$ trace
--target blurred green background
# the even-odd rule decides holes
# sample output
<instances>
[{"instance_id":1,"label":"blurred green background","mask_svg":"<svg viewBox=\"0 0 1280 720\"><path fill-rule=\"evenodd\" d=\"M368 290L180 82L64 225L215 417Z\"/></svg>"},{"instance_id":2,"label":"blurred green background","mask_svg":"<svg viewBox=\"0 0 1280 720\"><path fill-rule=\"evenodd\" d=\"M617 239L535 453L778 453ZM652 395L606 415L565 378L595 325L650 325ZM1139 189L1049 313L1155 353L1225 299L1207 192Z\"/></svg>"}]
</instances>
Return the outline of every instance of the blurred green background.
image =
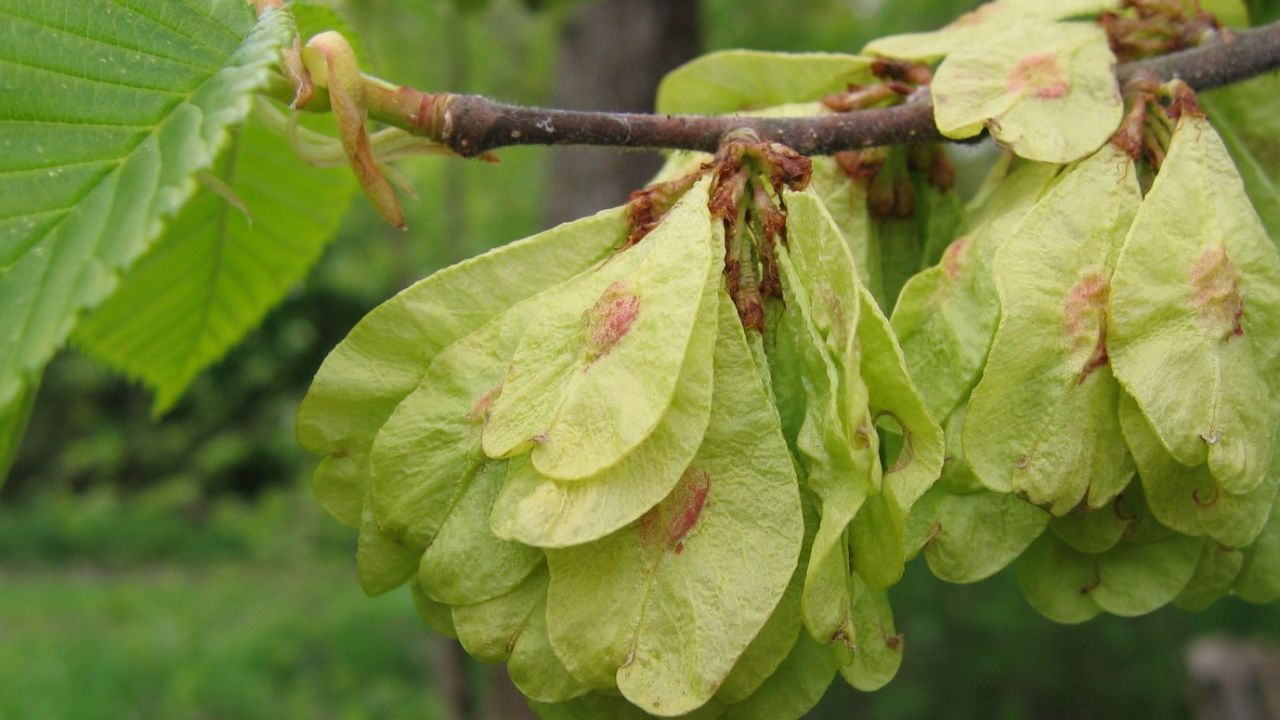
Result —
<instances>
[{"instance_id":1,"label":"blurred green background","mask_svg":"<svg viewBox=\"0 0 1280 720\"><path fill-rule=\"evenodd\" d=\"M457 655L420 624L406 590L373 600L362 596L353 573L354 538L313 503L307 481L314 461L293 442L293 413L321 359L367 311L418 276L546 226L551 152L544 148L503 150L498 166L429 158L401 164L420 194L408 203L410 233L387 230L363 202L355 202L342 230L311 275L239 348L199 379L175 409L163 418L150 417L148 393L68 351L49 368L21 454L0 497L0 718L448 718L455 707L437 681ZM1280 610L1227 600L1199 616L1168 609L1137 620L1098 619L1077 627L1054 626L1028 609L1009 575L971 587L943 586L918 564L894 593L896 613L908 643L900 677L879 694L858 694L837 681L813 717L958 718L1179 717L1194 711L1183 655L1189 641L1205 634L1280 639ZM425 88L481 93L520 103L552 103L566 30L585 8L571 2L353 0L337 3L363 41L368 63L383 76ZM703 0L697 15L702 47L852 51L877 35L938 26L973 4L964 0ZM473 716L498 718L489 669L467 663L461 669ZM592 32L618 32L597 20Z\"/></svg>"}]
</instances>

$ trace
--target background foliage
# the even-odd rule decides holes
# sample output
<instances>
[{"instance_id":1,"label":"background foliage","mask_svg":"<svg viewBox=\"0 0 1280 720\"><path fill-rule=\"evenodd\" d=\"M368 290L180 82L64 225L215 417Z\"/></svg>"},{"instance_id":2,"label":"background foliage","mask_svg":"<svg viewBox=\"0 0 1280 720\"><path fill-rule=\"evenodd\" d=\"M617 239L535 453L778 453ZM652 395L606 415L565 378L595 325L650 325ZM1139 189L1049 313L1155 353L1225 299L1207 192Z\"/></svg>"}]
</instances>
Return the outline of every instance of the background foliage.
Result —
<instances>
[{"instance_id":1,"label":"background foliage","mask_svg":"<svg viewBox=\"0 0 1280 720\"><path fill-rule=\"evenodd\" d=\"M364 313L418 276L543 227L548 149L506 149L498 166L426 158L401 164L421 195L407 203L409 234L388 230L365 203L354 203L325 249L325 233L313 233L294 271L296 277L323 250L313 270L241 345L203 374L172 405L74 352L63 353L48 369L26 436L0 503L0 717L110 717L126 711L141 717L419 717L442 710L432 682L433 650L405 592L369 601L354 588L351 540L310 500L307 479L314 462L293 441L292 423L298 402L320 361ZM815 714L835 718L863 709L878 717L1120 717L1185 715L1190 696L1180 656L1188 640L1202 632L1280 637L1276 610L1228 600L1196 617L1169 608L1135 621L1101 618L1080 627L1053 626L1028 609L1009 577L971 587L943 586L917 562L894 598L910 647L900 677L883 692L857 696L839 682ZM372 71L418 87L482 93L521 103L546 103L553 90L558 35L574 3L548 3L539 11L515 0L475 3L363 0L339 5L358 33ZM851 51L875 36L938 26L973 4L962 0L812 0L802 5L784 0L703 0L704 47ZM91 355L111 357L100 335L117 324L104 321L96 336L92 324L78 339ZM1259 15L1276 14L1275 4L1257 3ZM484 670L471 668L472 683L484 683ZM151 414L153 405L169 408L162 419Z\"/></svg>"}]
</instances>

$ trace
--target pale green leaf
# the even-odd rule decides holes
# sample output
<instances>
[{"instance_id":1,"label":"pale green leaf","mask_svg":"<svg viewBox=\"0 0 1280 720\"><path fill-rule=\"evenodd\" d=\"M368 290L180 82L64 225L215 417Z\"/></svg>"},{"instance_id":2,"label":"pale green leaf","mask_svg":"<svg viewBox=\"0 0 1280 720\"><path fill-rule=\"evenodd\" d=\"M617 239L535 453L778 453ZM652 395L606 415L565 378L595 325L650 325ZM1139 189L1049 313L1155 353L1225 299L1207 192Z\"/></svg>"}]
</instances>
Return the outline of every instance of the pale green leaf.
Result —
<instances>
[{"instance_id":1,"label":"pale green leaf","mask_svg":"<svg viewBox=\"0 0 1280 720\"><path fill-rule=\"evenodd\" d=\"M304 276L335 232L357 187L346 170L312 168L296 157L282 138L252 119L234 135L230 146L214 165L213 172L244 206L238 209L214 189L203 187L172 220L153 248L129 270L116 294L79 324L72 341L89 355L154 388L156 413L170 409L195 376L238 342Z\"/></svg>"},{"instance_id":2,"label":"pale green leaf","mask_svg":"<svg viewBox=\"0 0 1280 720\"><path fill-rule=\"evenodd\" d=\"M540 475L527 455L511 458L506 480L492 510L491 525L498 536L541 547L562 547L594 541L636 520L670 493L698 450L710 418L712 395L712 367L720 304L732 302L719 291L720 280L718 274L706 284L695 327L670 407L650 436L620 461L587 481L562 482Z\"/></svg>"},{"instance_id":3,"label":"pale green leaf","mask_svg":"<svg viewBox=\"0 0 1280 720\"><path fill-rule=\"evenodd\" d=\"M420 384L395 409L375 437L369 454L370 502L381 528L422 546L430 543L485 460L479 440L487 406L498 391L515 347L542 294L514 306L478 330L444 348L433 358Z\"/></svg>"},{"instance_id":4,"label":"pale green leaf","mask_svg":"<svg viewBox=\"0 0 1280 720\"><path fill-rule=\"evenodd\" d=\"M941 471L945 453L945 444L942 430L935 421L909 373L904 356L890 325L866 288L859 288L861 304L856 336L862 347L860 372L867 385L870 409L879 423L888 420L889 431L902 437L901 448L890 466L884 470L883 479L885 490L901 508L908 510L936 481Z\"/></svg>"},{"instance_id":5,"label":"pale green leaf","mask_svg":"<svg viewBox=\"0 0 1280 720\"><path fill-rule=\"evenodd\" d=\"M1258 486L1269 467L1280 386L1280 257L1246 198L1239 177L1220 139L1205 119L1186 112L1178 122L1167 157L1141 207L1116 264L1108 325L1108 345L1115 374L1177 461L1191 467L1205 462L1224 490L1240 495Z\"/></svg>"},{"instance_id":6,"label":"pale green leaf","mask_svg":"<svg viewBox=\"0 0 1280 720\"><path fill-rule=\"evenodd\" d=\"M716 115L734 113L820 99L825 94L844 91L849 83L864 84L874 81L870 71L871 58L831 53L783 53L752 50L725 50L704 55L674 70L665 76L657 89L656 112L667 114L693 114Z\"/></svg>"},{"instance_id":7,"label":"pale green leaf","mask_svg":"<svg viewBox=\"0 0 1280 720\"><path fill-rule=\"evenodd\" d=\"M552 578L548 601L548 631L558 655L574 675L595 688L617 685L630 701L649 711L673 716L705 705L772 613L796 567L804 530L797 484L776 416L758 380L743 332L730 303L722 303L715 359L712 418L696 458L676 491L639 521L595 543L547 551Z\"/></svg>"},{"instance_id":8,"label":"pale green leaf","mask_svg":"<svg viewBox=\"0 0 1280 720\"><path fill-rule=\"evenodd\" d=\"M1116 63L1103 28L1092 24L1028 21L1009 25L985 37L981 44L956 49L940 64L931 87L936 125L943 136L966 139L988 129L997 142L1027 159L1059 163L1072 162L1098 149L1117 128L1124 110L1114 72Z\"/></svg>"},{"instance_id":9,"label":"pale green leaf","mask_svg":"<svg viewBox=\"0 0 1280 720\"><path fill-rule=\"evenodd\" d=\"M369 484L368 447L329 457L319 463L313 473L311 481L312 490L319 504L339 522L353 529L359 529Z\"/></svg>"},{"instance_id":10,"label":"pale green leaf","mask_svg":"<svg viewBox=\"0 0 1280 720\"><path fill-rule=\"evenodd\" d=\"M1110 278L1117 253L1141 201L1134 165L1123 153L1109 145L1076 165L1046 194L996 253L994 272L1001 305L1001 316L983 375L970 398L963 432L964 456L977 476L994 492L1014 492L1060 516L1084 502L1091 508L1104 507L1128 482L1135 470L1119 428L1116 406L1121 392L1108 366L1106 317Z\"/></svg>"},{"instance_id":11,"label":"pale green leaf","mask_svg":"<svg viewBox=\"0 0 1280 720\"><path fill-rule=\"evenodd\" d=\"M293 35L292 21L285 12L269 12L256 22L252 8L241 0L134 0L127 2L68 0L15 0L5 5L6 29L0 60L6 67L0 83L0 329L0 419L14 424L21 404L48 361L71 332L80 313L101 303L117 288L119 276L142 255L195 190L195 174L211 166L230 128L246 116L252 93L266 83L281 46Z\"/></svg>"}]
</instances>

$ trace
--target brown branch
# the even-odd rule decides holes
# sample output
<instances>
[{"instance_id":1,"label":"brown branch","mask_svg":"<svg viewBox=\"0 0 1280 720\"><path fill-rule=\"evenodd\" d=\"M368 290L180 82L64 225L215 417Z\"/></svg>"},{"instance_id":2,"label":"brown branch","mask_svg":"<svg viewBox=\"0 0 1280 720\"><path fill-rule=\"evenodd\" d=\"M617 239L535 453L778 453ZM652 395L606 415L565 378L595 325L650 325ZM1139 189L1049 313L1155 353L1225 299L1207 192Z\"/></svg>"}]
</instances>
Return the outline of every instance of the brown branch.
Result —
<instances>
[{"instance_id":1,"label":"brown branch","mask_svg":"<svg viewBox=\"0 0 1280 720\"><path fill-rule=\"evenodd\" d=\"M888 108L801 118L763 118L736 116L673 116L546 109L502 104L477 95L431 94L370 80L369 99L370 117L446 144L460 155L471 157L509 145L586 145L638 148L681 149L714 152L725 134L740 127L754 130L761 138L776 141L808 156L869 147L940 140L926 91L905 104ZM1209 45L1119 66L1116 77L1122 83L1136 72L1149 69L1162 79L1181 78L1196 90L1207 90L1280 68L1280 21L1252 30L1231 34Z\"/></svg>"}]
</instances>

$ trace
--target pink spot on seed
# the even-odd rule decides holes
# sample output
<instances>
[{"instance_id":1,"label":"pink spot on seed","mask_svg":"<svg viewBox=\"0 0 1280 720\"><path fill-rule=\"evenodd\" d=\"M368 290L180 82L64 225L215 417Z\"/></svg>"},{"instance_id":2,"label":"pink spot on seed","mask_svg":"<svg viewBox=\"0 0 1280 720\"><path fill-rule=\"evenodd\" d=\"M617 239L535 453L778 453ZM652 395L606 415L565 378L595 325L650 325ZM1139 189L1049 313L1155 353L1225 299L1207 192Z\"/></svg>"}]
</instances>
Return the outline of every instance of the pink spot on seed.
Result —
<instances>
[{"instance_id":1,"label":"pink spot on seed","mask_svg":"<svg viewBox=\"0 0 1280 720\"><path fill-rule=\"evenodd\" d=\"M1058 62L1055 53L1043 53L1024 56L1017 64L1009 76L1007 83L1008 92L1017 94L1027 89L1038 99L1056 99L1065 96L1070 88L1070 77Z\"/></svg>"},{"instance_id":2,"label":"pink spot on seed","mask_svg":"<svg viewBox=\"0 0 1280 720\"><path fill-rule=\"evenodd\" d=\"M616 281L604 291L593 306L583 315L583 327L589 361L593 362L607 354L629 331L638 317L639 309L639 297L624 281Z\"/></svg>"}]
</instances>

